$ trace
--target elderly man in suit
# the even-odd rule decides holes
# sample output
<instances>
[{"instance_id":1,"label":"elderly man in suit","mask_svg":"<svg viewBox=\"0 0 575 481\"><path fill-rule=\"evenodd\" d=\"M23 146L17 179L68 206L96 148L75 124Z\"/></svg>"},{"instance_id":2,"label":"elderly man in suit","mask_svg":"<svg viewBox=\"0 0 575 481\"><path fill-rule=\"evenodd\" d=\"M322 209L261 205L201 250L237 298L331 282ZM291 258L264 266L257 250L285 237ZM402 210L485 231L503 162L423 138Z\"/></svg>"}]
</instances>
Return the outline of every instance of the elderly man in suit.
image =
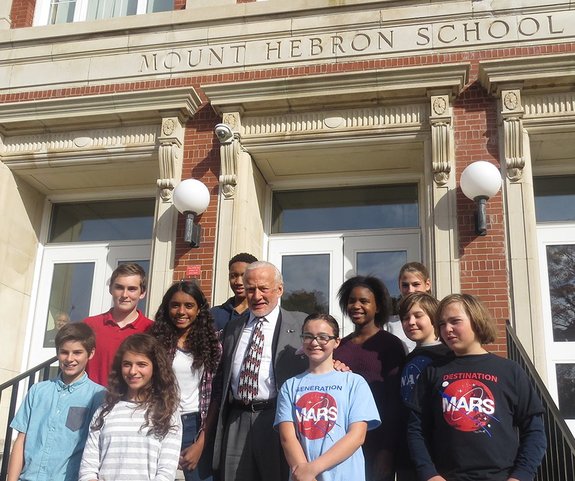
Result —
<instances>
[{"instance_id":1,"label":"elderly man in suit","mask_svg":"<svg viewBox=\"0 0 575 481\"><path fill-rule=\"evenodd\" d=\"M283 283L281 273L273 264L261 261L249 264L244 275L244 283L249 309L244 315L229 322L223 331L223 345L224 351L217 382L222 382L223 386L214 445L214 468L219 469L221 481L280 481L288 479L289 470L282 451L278 435L273 428L276 400L279 389L285 380L304 371L307 367L307 359L296 352L301 344L300 335L305 314L286 311L279 307L279 300L283 292Z\"/></svg>"}]
</instances>

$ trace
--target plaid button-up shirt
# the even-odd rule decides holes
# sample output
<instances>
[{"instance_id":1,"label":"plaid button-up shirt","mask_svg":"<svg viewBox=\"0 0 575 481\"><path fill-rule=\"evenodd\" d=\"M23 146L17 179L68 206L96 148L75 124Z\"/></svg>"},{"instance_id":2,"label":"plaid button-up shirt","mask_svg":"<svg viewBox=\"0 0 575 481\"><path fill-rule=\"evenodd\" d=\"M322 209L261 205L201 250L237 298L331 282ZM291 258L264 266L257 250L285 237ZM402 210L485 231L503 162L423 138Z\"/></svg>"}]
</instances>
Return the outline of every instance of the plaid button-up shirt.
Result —
<instances>
[{"instance_id":1,"label":"plaid button-up shirt","mask_svg":"<svg viewBox=\"0 0 575 481\"><path fill-rule=\"evenodd\" d=\"M216 368L213 372L205 368L200 382L200 390L199 409L201 421L199 432L204 429L209 406L213 395L217 395L218 400L221 396L221 383L216 383L214 386L213 380L214 376L217 371L217 365ZM219 352L218 365L221 360L222 352L221 344L219 344ZM214 393L214 388L217 390Z\"/></svg>"}]
</instances>

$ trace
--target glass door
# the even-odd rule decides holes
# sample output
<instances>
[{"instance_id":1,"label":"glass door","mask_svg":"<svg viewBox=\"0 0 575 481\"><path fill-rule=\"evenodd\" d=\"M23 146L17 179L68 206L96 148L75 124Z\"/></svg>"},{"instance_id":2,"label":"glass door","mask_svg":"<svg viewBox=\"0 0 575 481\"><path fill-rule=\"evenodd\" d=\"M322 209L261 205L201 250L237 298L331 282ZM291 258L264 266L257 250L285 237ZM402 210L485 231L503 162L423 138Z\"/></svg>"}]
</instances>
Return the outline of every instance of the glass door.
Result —
<instances>
[{"instance_id":1,"label":"glass door","mask_svg":"<svg viewBox=\"0 0 575 481\"><path fill-rule=\"evenodd\" d=\"M284 279L284 293L281 300L282 307L288 310L310 313L315 312L328 312L339 318L337 306L336 289L343 282L341 266L343 262L343 235L317 235L307 236L276 238L270 241L269 254L269 261L279 268Z\"/></svg>"},{"instance_id":2,"label":"glass door","mask_svg":"<svg viewBox=\"0 0 575 481\"><path fill-rule=\"evenodd\" d=\"M37 298L31 323L30 348L25 367L30 368L55 355L54 338L59 328L67 322L79 322L88 316L108 310L112 304L111 297L108 290L108 283L112 272L120 262L129 261L139 262L147 271L149 265L151 241L143 241L127 245L114 245L109 243L62 245L48 245L44 250L39 278Z\"/></svg>"},{"instance_id":3,"label":"glass door","mask_svg":"<svg viewBox=\"0 0 575 481\"><path fill-rule=\"evenodd\" d=\"M344 268L346 280L354 275L371 275L379 278L384 282L392 297L399 297L398 276L401 267L408 262L421 260L419 229L409 233L405 232L382 235L372 235L346 236L344 244Z\"/></svg>"},{"instance_id":4,"label":"glass door","mask_svg":"<svg viewBox=\"0 0 575 481\"><path fill-rule=\"evenodd\" d=\"M548 372L548 388L572 432L575 433L575 226L566 226L548 225L538 227L539 252L542 289L544 324Z\"/></svg>"},{"instance_id":5,"label":"glass door","mask_svg":"<svg viewBox=\"0 0 575 481\"><path fill-rule=\"evenodd\" d=\"M420 245L419 230L412 233L392 234L347 234L287 236L273 236L269 243L269 260L281 269L284 280L284 292L281 303L284 308L308 313L320 311L331 313L341 324L344 336L353 331L353 325L343 314L339 308L337 300L337 292L343 281L355 275L374 275L384 281L392 295L398 295L397 278L401 266L406 262L420 259Z\"/></svg>"}]
</instances>

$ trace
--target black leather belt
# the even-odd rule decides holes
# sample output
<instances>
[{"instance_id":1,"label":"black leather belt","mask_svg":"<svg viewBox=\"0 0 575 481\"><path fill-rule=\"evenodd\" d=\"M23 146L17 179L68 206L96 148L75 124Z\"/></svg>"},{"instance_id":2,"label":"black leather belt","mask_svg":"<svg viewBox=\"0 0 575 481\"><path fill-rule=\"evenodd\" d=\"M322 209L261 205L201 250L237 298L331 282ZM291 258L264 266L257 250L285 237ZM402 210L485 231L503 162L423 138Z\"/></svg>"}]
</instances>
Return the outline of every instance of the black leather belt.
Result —
<instances>
[{"instance_id":1,"label":"black leather belt","mask_svg":"<svg viewBox=\"0 0 575 481\"><path fill-rule=\"evenodd\" d=\"M233 407L246 411L257 412L261 411L275 408L276 404L276 398L260 401L255 401L246 404L242 401L234 399L232 403Z\"/></svg>"}]
</instances>

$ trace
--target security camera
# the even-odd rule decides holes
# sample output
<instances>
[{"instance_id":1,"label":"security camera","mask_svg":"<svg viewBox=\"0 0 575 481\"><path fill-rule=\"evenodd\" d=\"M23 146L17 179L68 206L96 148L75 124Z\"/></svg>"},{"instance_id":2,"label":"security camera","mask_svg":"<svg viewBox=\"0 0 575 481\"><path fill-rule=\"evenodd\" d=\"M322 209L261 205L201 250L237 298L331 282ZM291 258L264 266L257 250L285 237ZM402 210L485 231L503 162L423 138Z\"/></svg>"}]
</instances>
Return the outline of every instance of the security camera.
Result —
<instances>
[{"instance_id":1,"label":"security camera","mask_svg":"<svg viewBox=\"0 0 575 481\"><path fill-rule=\"evenodd\" d=\"M231 143L234 137L234 134L232 130L229 125L222 123L218 123L215 127L214 131L219 140L222 144L226 144Z\"/></svg>"}]
</instances>

